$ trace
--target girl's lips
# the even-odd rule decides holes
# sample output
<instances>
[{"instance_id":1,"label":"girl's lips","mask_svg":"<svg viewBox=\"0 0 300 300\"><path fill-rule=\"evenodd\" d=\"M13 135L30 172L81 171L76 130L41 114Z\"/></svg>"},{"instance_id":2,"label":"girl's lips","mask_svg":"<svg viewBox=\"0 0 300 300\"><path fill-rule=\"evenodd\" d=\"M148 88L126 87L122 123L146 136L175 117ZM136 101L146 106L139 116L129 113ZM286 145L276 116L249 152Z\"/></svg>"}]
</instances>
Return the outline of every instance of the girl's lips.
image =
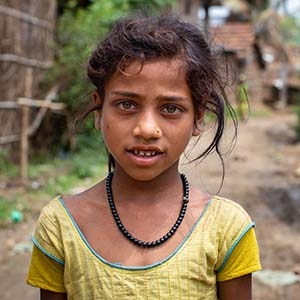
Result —
<instances>
[{"instance_id":1,"label":"girl's lips","mask_svg":"<svg viewBox=\"0 0 300 300\"><path fill-rule=\"evenodd\" d=\"M154 150L138 150L136 149L132 151L129 151L135 155L142 157L151 157L161 154L162 152Z\"/></svg>"},{"instance_id":2,"label":"girl's lips","mask_svg":"<svg viewBox=\"0 0 300 300\"><path fill-rule=\"evenodd\" d=\"M148 146L142 145L140 146L133 147L128 149L127 152L133 153L135 155L145 157L149 157L161 154L164 152L158 147L152 146Z\"/></svg>"}]
</instances>

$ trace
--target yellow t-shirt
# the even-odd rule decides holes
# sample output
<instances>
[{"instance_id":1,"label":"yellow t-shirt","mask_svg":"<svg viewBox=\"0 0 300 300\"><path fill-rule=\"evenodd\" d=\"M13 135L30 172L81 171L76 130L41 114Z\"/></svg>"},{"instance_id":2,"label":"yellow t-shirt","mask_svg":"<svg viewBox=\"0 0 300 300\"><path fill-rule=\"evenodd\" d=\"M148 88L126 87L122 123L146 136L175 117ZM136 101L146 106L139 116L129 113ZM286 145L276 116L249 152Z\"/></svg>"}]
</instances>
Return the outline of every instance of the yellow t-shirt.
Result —
<instances>
[{"instance_id":1,"label":"yellow t-shirt","mask_svg":"<svg viewBox=\"0 0 300 300\"><path fill-rule=\"evenodd\" d=\"M33 238L34 246L27 282L31 285L56 292L66 292L69 299L83 300L88 299L112 299L123 300L138 299L161 300L194 299L217 300L216 282L228 280L251 273L260 269L258 248L253 227L254 225L249 216L241 206L234 202L220 197L213 197L210 201L194 226L186 237L173 253L162 261L142 267L126 267L108 262L94 250L85 238L60 197L56 197L43 210L40 217Z\"/></svg>"}]
</instances>

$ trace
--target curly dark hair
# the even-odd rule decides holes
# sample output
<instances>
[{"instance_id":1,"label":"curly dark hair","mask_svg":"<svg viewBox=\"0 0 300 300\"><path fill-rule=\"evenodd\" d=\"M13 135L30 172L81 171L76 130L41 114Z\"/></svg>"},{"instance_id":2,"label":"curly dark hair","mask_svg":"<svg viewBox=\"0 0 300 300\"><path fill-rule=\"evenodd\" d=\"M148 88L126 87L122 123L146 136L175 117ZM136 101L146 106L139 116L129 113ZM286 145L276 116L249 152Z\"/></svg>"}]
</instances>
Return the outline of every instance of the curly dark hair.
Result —
<instances>
[{"instance_id":1,"label":"curly dark hair","mask_svg":"<svg viewBox=\"0 0 300 300\"><path fill-rule=\"evenodd\" d=\"M205 36L197 26L184 20L178 16L173 14L164 14L159 16L125 18L117 22L105 38L98 45L89 58L87 66L87 74L88 78L95 87L102 99L104 99L105 85L108 80L117 70L124 71L126 67L133 61L139 60L142 66L144 61L160 59L170 59L179 58L183 63L186 76L186 80L191 92L193 104L196 112L200 110L211 112L215 117L215 134L209 146L198 156L193 160L203 159L211 152L216 151L220 158L223 165L223 160L220 148L220 143L225 124L225 116L228 111L234 122L235 133L234 137L236 137L237 120L235 116L234 111L227 99L225 89L226 83L223 69L222 72L219 67L220 53L214 53L213 48L209 44ZM86 113L85 116L94 110L101 109L100 105L91 107ZM110 155L110 166L114 166L114 160ZM223 58L222 63L226 63Z\"/></svg>"}]
</instances>

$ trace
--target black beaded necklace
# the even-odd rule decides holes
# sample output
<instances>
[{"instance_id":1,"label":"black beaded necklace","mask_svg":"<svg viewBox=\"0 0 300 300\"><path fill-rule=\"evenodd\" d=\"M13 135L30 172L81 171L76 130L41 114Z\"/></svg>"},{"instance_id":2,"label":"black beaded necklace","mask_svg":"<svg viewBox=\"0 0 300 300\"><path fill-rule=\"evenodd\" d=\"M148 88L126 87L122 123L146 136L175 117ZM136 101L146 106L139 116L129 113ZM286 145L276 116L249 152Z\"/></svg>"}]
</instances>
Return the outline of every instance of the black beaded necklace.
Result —
<instances>
[{"instance_id":1,"label":"black beaded necklace","mask_svg":"<svg viewBox=\"0 0 300 300\"><path fill-rule=\"evenodd\" d=\"M113 173L109 173L106 179L106 189L107 199L114 219L119 229L122 233L129 241L138 246L146 248L150 248L154 247L159 246L164 243L170 238L174 235L181 223L184 218L187 209L187 205L189 201L189 184L187 179L184 174L180 174L183 185L183 201L180 213L176 221L172 227L165 235L160 238L156 240L151 242L143 241L138 239L129 232L122 223L119 216L113 199L112 190L112 184L111 186L112 181Z\"/></svg>"}]
</instances>

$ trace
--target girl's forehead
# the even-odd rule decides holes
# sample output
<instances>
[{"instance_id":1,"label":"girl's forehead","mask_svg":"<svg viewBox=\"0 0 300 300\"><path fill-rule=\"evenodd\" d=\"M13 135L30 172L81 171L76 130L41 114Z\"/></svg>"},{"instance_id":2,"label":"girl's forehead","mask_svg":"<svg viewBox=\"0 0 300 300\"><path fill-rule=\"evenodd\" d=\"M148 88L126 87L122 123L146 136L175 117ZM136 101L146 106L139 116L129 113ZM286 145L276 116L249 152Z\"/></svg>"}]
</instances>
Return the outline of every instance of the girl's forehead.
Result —
<instances>
[{"instance_id":1,"label":"girl's forehead","mask_svg":"<svg viewBox=\"0 0 300 300\"><path fill-rule=\"evenodd\" d=\"M123 69L118 69L107 81L105 85L105 92L110 93L116 90L124 90L142 94L145 93L154 95L155 93L174 94L185 94L185 97L190 97L190 89L187 83L184 65L181 59L156 59L154 60L149 60L143 61L135 60L131 62Z\"/></svg>"},{"instance_id":2,"label":"girl's forehead","mask_svg":"<svg viewBox=\"0 0 300 300\"><path fill-rule=\"evenodd\" d=\"M159 58L142 60L134 59L130 60L125 63L121 63L113 75L119 74L130 76L138 75L144 71L153 71L154 73L163 70L166 72L173 72L175 76L178 72L178 74L185 75L185 70L183 60L177 57L173 58Z\"/></svg>"}]
</instances>

